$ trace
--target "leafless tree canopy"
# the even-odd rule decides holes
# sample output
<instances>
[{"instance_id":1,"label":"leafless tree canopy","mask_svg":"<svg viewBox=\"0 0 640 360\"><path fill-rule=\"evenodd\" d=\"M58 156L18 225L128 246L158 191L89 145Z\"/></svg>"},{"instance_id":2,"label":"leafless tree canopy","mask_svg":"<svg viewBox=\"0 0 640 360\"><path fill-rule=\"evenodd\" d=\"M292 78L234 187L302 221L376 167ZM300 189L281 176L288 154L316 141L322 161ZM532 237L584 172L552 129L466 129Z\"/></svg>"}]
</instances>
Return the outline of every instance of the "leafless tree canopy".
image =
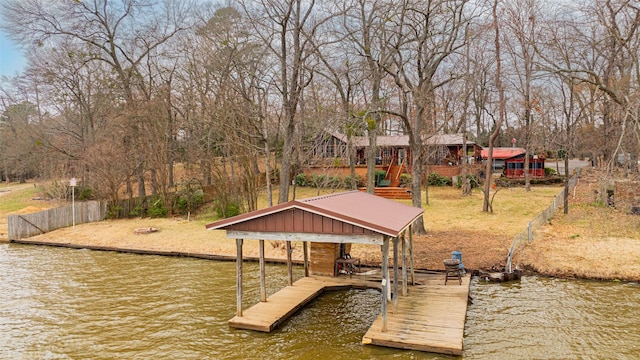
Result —
<instances>
[{"instance_id":1,"label":"leafless tree canopy","mask_svg":"<svg viewBox=\"0 0 640 360\"><path fill-rule=\"evenodd\" d=\"M424 142L437 133L463 133L480 145L511 146L513 139L530 154L587 158L611 171L620 167L630 176L637 176L640 147L640 32L640 7L635 0L586 0L579 2L516 0L344 0L236 0L217 7L202 1L164 0L0 0L3 30L22 46L29 65L21 75L0 78L0 174L3 179L47 178L52 179L79 178L96 196L113 199L150 194L163 198L192 182L215 189L221 203L255 209L258 191L267 189L271 203L271 183L279 184L278 202L290 200L290 185L309 163L317 162L315 149L330 133L369 137L367 186L373 191L377 135L408 134L413 154L410 164L415 175L427 172ZM421 176L413 176L413 206L423 205ZM355 188L354 152L343 155L352 167L348 187Z\"/></svg>"}]
</instances>

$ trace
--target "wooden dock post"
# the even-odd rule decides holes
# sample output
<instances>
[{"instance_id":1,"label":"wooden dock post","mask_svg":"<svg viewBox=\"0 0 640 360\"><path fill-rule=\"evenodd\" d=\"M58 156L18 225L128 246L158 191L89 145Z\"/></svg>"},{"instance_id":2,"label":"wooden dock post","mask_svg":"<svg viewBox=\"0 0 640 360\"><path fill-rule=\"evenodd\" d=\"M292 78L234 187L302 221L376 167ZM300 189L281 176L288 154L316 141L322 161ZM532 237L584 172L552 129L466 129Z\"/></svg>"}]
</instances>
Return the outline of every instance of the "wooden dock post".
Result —
<instances>
[{"instance_id":1,"label":"wooden dock post","mask_svg":"<svg viewBox=\"0 0 640 360\"><path fill-rule=\"evenodd\" d=\"M398 254L398 244L399 238L394 236L393 240L393 244L394 248L393 252L394 260L393 270L394 274L393 291L393 297L394 313L397 309L398 299L398 286L399 274L398 263L399 259Z\"/></svg>"},{"instance_id":2,"label":"wooden dock post","mask_svg":"<svg viewBox=\"0 0 640 360\"><path fill-rule=\"evenodd\" d=\"M412 230L412 225L410 225L409 228L409 243L410 263L410 270L411 284L415 286L415 282L414 261L413 241Z\"/></svg>"},{"instance_id":3,"label":"wooden dock post","mask_svg":"<svg viewBox=\"0 0 640 360\"><path fill-rule=\"evenodd\" d=\"M389 237L385 236L381 247L382 255L382 287L381 291L382 297L381 305L382 321L382 332L387 332L387 306L389 286L388 256L389 250Z\"/></svg>"},{"instance_id":4,"label":"wooden dock post","mask_svg":"<svg viewBox=\"0 0 640 360\"><path fill-rule=\"evenodd\" d=\"M307 241L303 241L303 249L304 269L304 275L305 277L309 277L309 260L308 249L308 245Z\"/></svg>"},{"instance_id":5,"label":"wooden dock post","mask_svg":"<svg viewBox=\"0 0 640 360\"><path fill-rule=\"evenodd\" d=\"M260 294L261 302L266 302L267 300L265 272L265 255L264 240L259 240L259 256L260 278Z\"/></svg>"},{"instance_id":6,"label":"wooden dock post","mask_svg":"<svg viewBox=\"0 0 640 360\"><path fill-rule=\"evenodd\" d=\"M403 232L401 236L402 242L402 296L406 296L408 295L407 286L407 262L406 243L406 239L405 232Z\"/></svg>"},{"instance_id":7,"label":"wooden dock post","mask_svg":"<svg viewBox=\"0 0 640 360\"><path fill-rule=\"evenodd\" d=\"M292 252L291 241L286 241L287 264L288 274L288 285L291 286L293 285L293 280L292 259Z\"/></svg>"},{"instance_id":8,"label":"wooden dock post","mask_svg":"<svg viewBox=\"0 0 640 360\"><path fill-rule=\"evenodd\" d=\"M236 283L237 291L237 316L242 318L242 275L243 257L242 253L243 239L236 239L237 253L236 265L237 277L237 285Z\"/></svg>"}]
</instances>

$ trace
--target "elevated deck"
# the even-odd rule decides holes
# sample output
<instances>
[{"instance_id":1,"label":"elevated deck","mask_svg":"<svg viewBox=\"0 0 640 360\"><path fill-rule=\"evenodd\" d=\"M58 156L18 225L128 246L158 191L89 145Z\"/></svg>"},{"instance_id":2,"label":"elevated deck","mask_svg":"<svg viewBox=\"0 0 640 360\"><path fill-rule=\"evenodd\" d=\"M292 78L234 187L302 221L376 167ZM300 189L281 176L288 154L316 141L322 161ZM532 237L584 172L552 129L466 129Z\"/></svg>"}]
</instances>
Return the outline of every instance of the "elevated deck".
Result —
<instances>
[{"instance_id":1,"label":"elevated deck","mask_svg":"<svg viewBox=\"0 0 640 360\"><path fill-rule=\"evenodd\" d=\"M463 278L462 286L456 281L444 286L445 274L432 275L416 274L418 285L408 287L409 296L398 298L398 306L395 310L392 302L388 302L387 331L382 333L382 319L380 314L363 338L363 343L382 346L455 355L461 355L470 279L469 275ZM268 297L266 302L261 302L243 311L243 317L236 316L229 321L230 327L266 332L274 330L296 312L325 291L352 288L380 288L380 274L372 276L355 275L351 278L345 277L324 277L316 276L303 278Z\"/></svg>"}]
</instances>

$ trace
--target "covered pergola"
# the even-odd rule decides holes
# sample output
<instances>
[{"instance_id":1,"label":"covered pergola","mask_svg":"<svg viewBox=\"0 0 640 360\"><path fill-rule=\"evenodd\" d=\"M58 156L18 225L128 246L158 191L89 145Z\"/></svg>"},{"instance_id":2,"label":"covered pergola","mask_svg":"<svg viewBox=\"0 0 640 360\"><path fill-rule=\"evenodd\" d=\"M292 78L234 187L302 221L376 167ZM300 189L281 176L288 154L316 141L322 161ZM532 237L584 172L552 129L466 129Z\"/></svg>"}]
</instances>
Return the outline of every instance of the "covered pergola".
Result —
<instances>
[{"instance_id":1,"label":"covered pergola","mask_svg":"<svg viewBox=\"0 0 640 360\"><path fill-rule=\"evenodd\" d=\"M243 240L248 239L259 240L260 295L261 302L267 302L264 247L264 240L277 240L286 242L288 275L288 285L293 286L291 241L299 241L303 242L304 274L306 278L311 274L327 275L328 267L332 269L337 258L332 250L341 244L364 244L381 246L382 264L381 292L382 296L381 309L383 322L382 331L386 331L387 303L391 297L391 281L389 267L389 254L390 242L393 242L394 272L393 293L399 294L399 265L402 264L402 295L406 297L408 278L414 281L413 240L411 234L412 224L423 215L423 209L414 207L359 191L349 191L293 201L214 222L206 225L209 230L217 229L226 230L226 237L236 239L237 255L237 317L243 317L242 288ZM311 244L311 270L308 243ZM399 242L403 257L399 259ZM397 304L398 296L394 296L394 303Z\"/></svg>"}]
</instances>

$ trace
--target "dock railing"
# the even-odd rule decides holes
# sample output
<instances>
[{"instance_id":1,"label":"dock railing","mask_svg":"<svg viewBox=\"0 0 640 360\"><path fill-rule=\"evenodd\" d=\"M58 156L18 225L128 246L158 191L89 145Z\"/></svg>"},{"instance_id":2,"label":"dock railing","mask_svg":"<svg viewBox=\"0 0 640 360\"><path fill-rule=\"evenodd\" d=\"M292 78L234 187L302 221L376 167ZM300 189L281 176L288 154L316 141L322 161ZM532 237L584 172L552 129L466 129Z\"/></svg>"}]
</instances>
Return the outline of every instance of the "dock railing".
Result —
<instances>
[{"instance_id":1,"label":"dock railing","mask_svg":"<svg viewBox=\"0 0 640 360\"><path fill-rule=\"evenodd\" d=\"M527 228L523 230L515 236L507 256L506 271L510 273L512 272L512 260L514 255L517 250L521 250L524 245L530 243L533 239L533 232L538 229L552 218L556 211L563 203L565 187L563 187L559 194L554 197L552 203L544 210L528 223ZM569 192L573 189L577 183L580 173L580 168L577 168L574 176L570 178L568 186Z\"/></svg>"}]
</instances>

